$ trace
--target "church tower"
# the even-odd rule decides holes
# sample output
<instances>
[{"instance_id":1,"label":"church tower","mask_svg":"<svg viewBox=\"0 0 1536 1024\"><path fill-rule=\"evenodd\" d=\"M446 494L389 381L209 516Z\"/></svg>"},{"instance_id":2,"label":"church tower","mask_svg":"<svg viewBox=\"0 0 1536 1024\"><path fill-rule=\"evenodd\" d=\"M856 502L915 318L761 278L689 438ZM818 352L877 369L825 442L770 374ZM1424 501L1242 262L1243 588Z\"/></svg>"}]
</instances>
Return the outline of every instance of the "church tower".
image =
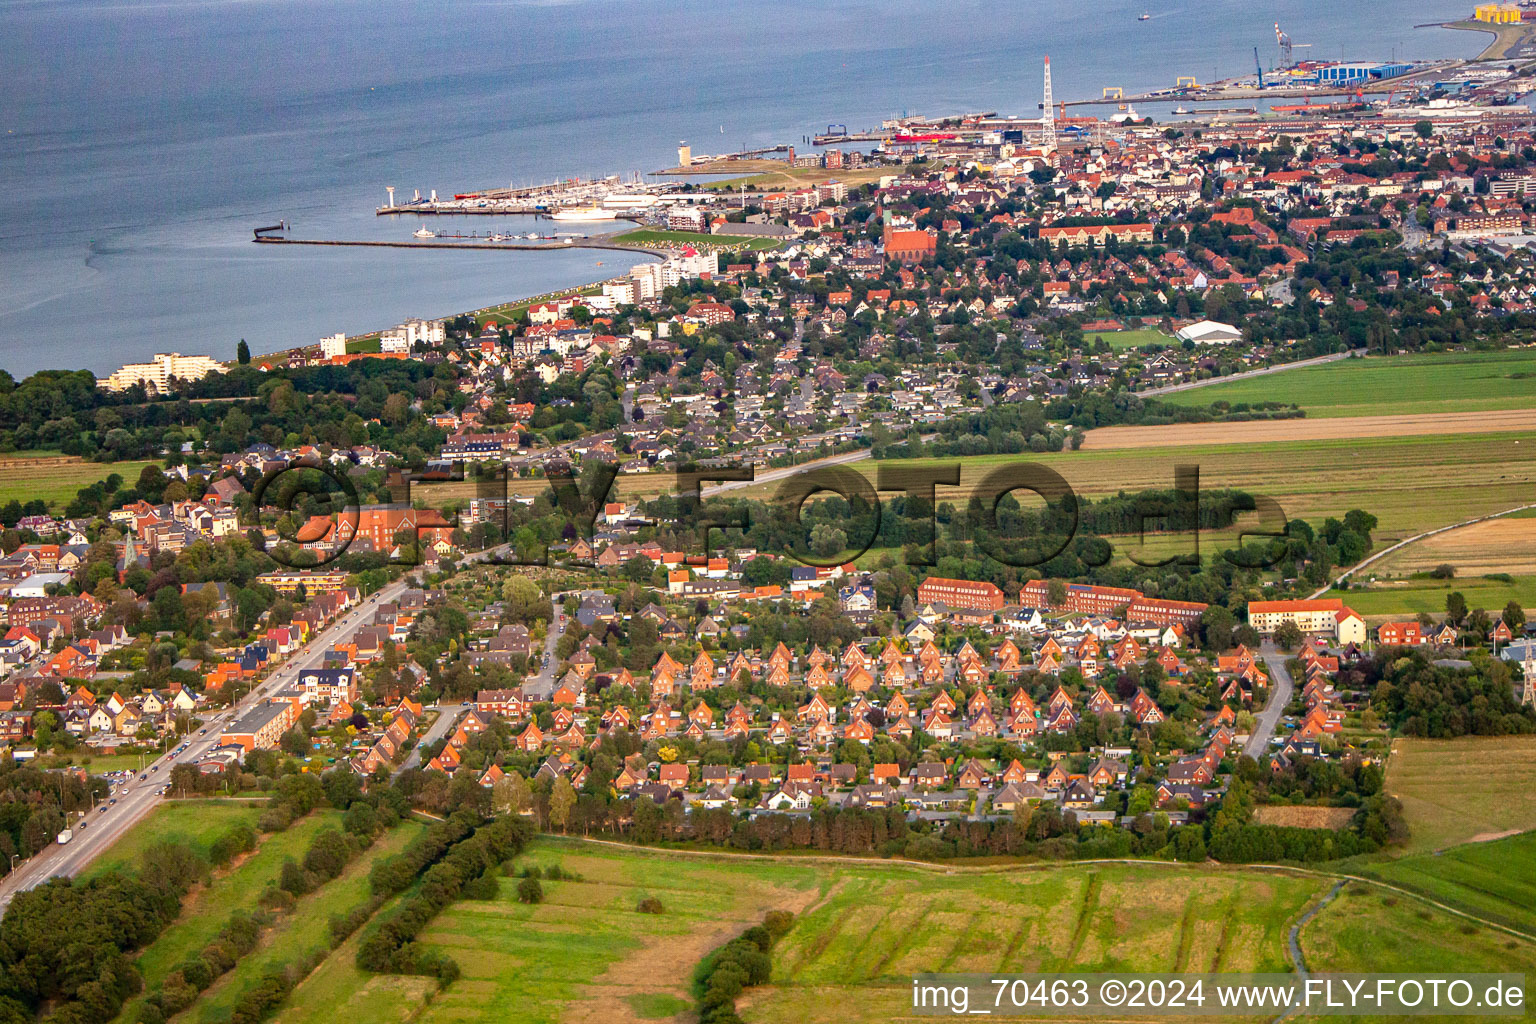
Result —
<instances>
[{"instance_id":1,"label":"church tower","mask_svg":"<svg viewBox=\"0 0 1536 1024\"><path fill-rule=\"evenodd\" d=\"M1536 704L1536 642L1527 637L1524 645L1522 704Z\"/></svg>"}]
</instances>

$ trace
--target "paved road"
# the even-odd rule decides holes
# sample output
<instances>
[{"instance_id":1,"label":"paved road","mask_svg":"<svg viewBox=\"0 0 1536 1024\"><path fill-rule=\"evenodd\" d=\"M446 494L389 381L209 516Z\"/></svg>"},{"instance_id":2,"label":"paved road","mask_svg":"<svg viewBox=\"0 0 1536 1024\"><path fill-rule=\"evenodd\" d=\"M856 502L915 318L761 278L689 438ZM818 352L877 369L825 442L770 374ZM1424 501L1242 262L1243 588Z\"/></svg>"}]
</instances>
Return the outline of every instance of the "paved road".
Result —
<instances>
[{"instance_id":1,"label":"paved road","mask_svg":"<svg viewBox=\"0 0 1536 1024\"><path fill-rule=\"evenodd\" d=\"M278 690L293 684L302 670L322 663L323 652L369 622L377 605L395 599L407 587L404 579L388 585L321 632L234 706L209 716L202 731L188 738L186 749L180 755L165 755L146 766L144 781L134 778L113 792L118 802L103 813L94 807L86 816L90 824L85 830L75 829L73 839L68 845L50 847L18 866L18 870L0 883L0 914L4 911L16 891L30 889L60 875L73 877L128 829L149 813L160 801L158 789L169 781L169 767L177 760L195 760L218 743L223 725Z\"/></svg>"},{"instance_id":2,"label":"paved road","mask_svg":"<svg viewBox=\"0 0 1536 1024\"><path fill-rule=\"evenodd\" d=\"M551 597L555 612L555 621L550 624L542 650L541 668L537 674L527 677L523 685L524 695L535 700L549 699L556 687L556 673L559 663L554 651L569 623L569 617L565 616L561 606L565 593L557 593ZM579 596L585 592L576 592Z\"/></svg>"},{"instance_id":3,"label":"paved road","mask_svg":"<svg viewBox=\"0 0 1536 1024\"><path fill-rule=\"evenodd\" d=\"M417 766L420 762L422 748L438 741L449 733L467 709L464 705L438 704L422 709L438 711L438 717L430 728L417 742L401 765L393 774L397 776L409 769Z\"/></svg>"},{"instance_id":4,"label":"paved road","mask_svg":"<svg viewBox=\"0 0 1536 1024\"><path fill-rule=\"evenodd\" d=\"M1286 665L1287 654L1276 649L1271 642L1265 641L1261 648L1260 653L1268 670L1270 681L1268 699L1265 707L1257 717L1254 730L1242 752L1261 761L1267 751L1270 739L1274 734L1284 710L1291 700L1294 690L1294 684Z\"/></svg>"},{"instance_id":5,"label":"paved road","mask_svg":"<svg viewBox=\"0 0 1536 1024\"><path fill-rule=\"evenodd\" d=\"M207 717L203 731L188 737L186 749L178 755L165 755L145 766L146 780L135 778L113 791L118 804L108 804L105 813L94 807L87 815L88 827L74 830L74 839L65 846L53 845L19 865L17 870L0 882L0 915L7 908L15 892L36 887L54 876L75 876L160 802L159 788L169 781L169 768L176 760L189 761L201 756L217 744L224 724L279 690L295 684L302 671L323 664L323 653L372 621L376 606L394 601L411 584L410 573L384 587L322 631L231 708ZM507 544L467 558L466 563L482 561L507 549Z\"/></svg>"},{"instance_id":6,"label":"paved road","mask_svg":"<svg viewBox=\"0 0 1536 1024\"><path fill-rule=\"evenodd\" d=\"M1325 364L1350 357L1351 352L1342 352L1243 372L1226 376L1214 377L1208 379L1163 386L1133 393L1139 396L1151 397L1185 391L1206 386L1265 376L1297 369Z\"/></svg>"}]
</instances>

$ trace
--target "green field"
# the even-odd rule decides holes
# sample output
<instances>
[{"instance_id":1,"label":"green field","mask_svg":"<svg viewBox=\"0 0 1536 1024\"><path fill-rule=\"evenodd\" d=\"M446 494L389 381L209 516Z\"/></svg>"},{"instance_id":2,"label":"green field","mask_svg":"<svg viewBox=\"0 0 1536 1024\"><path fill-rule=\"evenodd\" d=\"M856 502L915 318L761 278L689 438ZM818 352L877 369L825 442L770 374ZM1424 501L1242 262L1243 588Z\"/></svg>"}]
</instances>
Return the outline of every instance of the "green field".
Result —
<instances>
[{"instance_id":1,"label":"green field","mask_svg":"<svg viewBox=\"0 0 1536 1024\"><path fill-rule=\"evenodd\" d=\"M1298 404L1312 417L1342 417L1524 409L1536 405L1536 349L1470 353L1444 353L1351 359L1244 380L1215 384L1159 397L1161 401L1188 406L1204 406L1220 400L1234 404L1267 401Z\"/></svg>"},{"instance_id":2,"label":"green field","mask_svg":"<svg viewBox=\"0 0 1536 1024\"><path fill-rule=\"evenodd\" d=\"M186 1013L203 1022L226 1022L240 997L270 971L301 960L313 952L330 948L329 920L334 915L344 915L369 899L368 875L373 861L399 852L427 826L411 819L381 836L371 848L354 860L340 876L300 899L294 908L280 917L274 926L263 933L260 946L210 987Z\"/></svg>"},{"instance_id":3,"label":"green field","mask_svg":"<svg viewBox=\"0 0 1536 1024\"><path fill-rule=\"evenodd\" d=\"M71 461L63 465L28 465L47 459L65 458L59 452L0 453L0 505L15 499L22 502L40 499L47 503L51 511L60 512L80 489L115 473L121 476L125 486L133 486L145 466L156 463L148 461L130 461L107 463Z\"/></svg>"},{"instance_id":4,"label":"green field","mask_svg":"<svg viewBox=\"0 0 1536 1024\"><path fill-rule=\"evenodd\" d=\"M1536 608L1536 578L1517 578L1513 585L1493 580L1469 578L1458 580L1411 580L1400 585L1392 584L1346 590L1331 590L1324 596L1340 598L1364 617L1415 617L1420 611L1439 619L1445 616L1446 596L1452 592L1461 592L1469 609L1481 608L1495 615L1512 599L1525 608Z\"/></svg>"},{"instance_id":5,"label":"green field","mask_svg":"<svg viewBox=\"0 0 1536 1024\"><path fill-rule=\"evenodd\" d=\"M1411 833L1407 853L1428 852L1517 830L1536 829L1536 736L1449 738L1445 739L1399 738L1394 742L1384 789L1402 802ZM1497 765L1497 771L1466 771L1468 766Z\"/></svg>"},{"instance_id":6,"label":"green field","mask_svg":"<svg viewBox=\"0 0 1536 1024\"><path fill-rule=\"evenodd\" d=\"M742 246L749 249L762 250L773 248L779 245L780 241L775 239L684 231L652 229L641 229L614 236L608 240L620 244L652 247L661 246L688 245L727 248Z\"/></svg>"},{"instance_id":7,"label":"green field","mask_svg":"<svg viewBox=\"0 0 1536 1024\"><path fill-rule=\"evenodd\" d=\"M1100 337L1116 352L1121 352L1150 345L1165 346L1179 344L1173 337L1153 328L1119 330L1115 331L1085 331L1082 338L1089 347Z\"/></svg>"},{"instance_id":8,"label":"green field","mask_svg":"<svg viewBox=\"0 0 1536 1024\"><path fill-rule=\"evenodd\" d=\"M213 842L237 824L254 825L262 809L261 803L235 803L226 801L193 799L166 801L114 842L90 867L83 876L88 878L120 868L133 866L148 847L165 842L188 846L205 857Z\"/></svg>"},{"instance_id":9,"label":"green field","mask_svg":"<svg viewBox=\"0 0 1536 1024\"><path fill-rule=\"evenodd\" d=\"M515 901L513 878L503 878L498 899L458 902L430 924L420 941L455 957L464 974L438 994L429 979L366 975L353 966L353 941L331 954L275 1017L282 1024L323 1024L352 1019L377 1024L559 1021L574 1024L684 1017L692 968L704 954L774 907L796 911L796 924L774 951L773 982L738 999L738 1012L751 1024L909 1020L910 978L920 972L1067 971L1287 971L1287 929L1333 885L1329 877L1250 869L1158 864L923 868L899 864L695 856L630 850L544 838L519 861L574 870L581 880L545 881L545 902L531 907ZM1314 918L1302 936L1309 965L1318 970L1536 970L1536 946L1396 893L1356 883ZM1410 858L1381 867L1398 873L1387 880L1478 913L1536 922L1536 886L1530 879L1536 847L1500 844L1465 848L1468 859ZM638 915L635 902L650 895L662 900L663 915Z\"/></svg>"},{"instance_id":10,"label":"green field","mask_svg":"<svg viewBox=\"0 0 1536 1024\"><path fill-rule=\"evenodd\" d=\"M235 910L255 910L258 896L267 884L276 880L285 859L301 860L315 834L327 827L339 827L340 813L322 809L296 822L286 831L262 836L256 851L229 869L215 873L207 885L196 888L187 898L181 916L138 956L136 964L144 980L147 992L153 991L176 966L205 947L217 934ZM136 999L128 1004L119 1019L125 1022L137 1021L138 1003Z\"/></svg>"},{"instance_id":11,"label":"green field","mask_svg":"<svg viewBox=\"0 0 1536 1024\"><path fill-rule=\"evenodd\" d=\"M1300 942L1309 967L1340 972L1510 971L1530 974L1536 970L1536 944L1422 904L1412 898L1359 883L1349 883L1336 899L1303 927ZM1510 897L1531 892L1529 885L1519 884L1509 888ZM1340 1021L1341 1017L1321 1017L1317 1020ZM1363 1016L1358 1020L1380 1020L1384 1018Z\"/></svg>"},{"instance_id":12,"label":"green field","mask_svg":"<svg viewBox=\"0 0 1536 1024\"><path fill-rule=\"evenodd\" d=\"M1495 841L1460 846L1443 852L1416 856L1370 866L1360 872L1457 908L1529 934L1536 934L1536 835L1528 833Z\"/></svg>"}]
</instances>

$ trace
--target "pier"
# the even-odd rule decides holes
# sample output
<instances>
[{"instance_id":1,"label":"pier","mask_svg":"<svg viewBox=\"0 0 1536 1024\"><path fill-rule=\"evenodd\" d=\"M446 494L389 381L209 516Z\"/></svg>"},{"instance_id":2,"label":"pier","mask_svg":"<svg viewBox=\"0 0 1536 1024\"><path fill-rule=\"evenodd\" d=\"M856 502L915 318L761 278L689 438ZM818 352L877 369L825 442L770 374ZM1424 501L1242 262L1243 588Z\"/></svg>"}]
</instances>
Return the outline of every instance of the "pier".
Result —
<instances>
[{"instance_id":1,"label":"pier","mask_svg":"<svg viewBox=\"0 0 1536 1024\"><path fill-rule=\"evenodd\" d=\"M257 233L252 240L260 244L348 247L368 247L410 249L460 250L547 251L578 249L592 249L624 252L662 258L663 254L661 250L588 238L572 238L562 242L540 243L527 242L523 243L482 241L444 242L427 240L415 241L328 240L289 238L268 234Z\"/></svg>"}]
</instances>

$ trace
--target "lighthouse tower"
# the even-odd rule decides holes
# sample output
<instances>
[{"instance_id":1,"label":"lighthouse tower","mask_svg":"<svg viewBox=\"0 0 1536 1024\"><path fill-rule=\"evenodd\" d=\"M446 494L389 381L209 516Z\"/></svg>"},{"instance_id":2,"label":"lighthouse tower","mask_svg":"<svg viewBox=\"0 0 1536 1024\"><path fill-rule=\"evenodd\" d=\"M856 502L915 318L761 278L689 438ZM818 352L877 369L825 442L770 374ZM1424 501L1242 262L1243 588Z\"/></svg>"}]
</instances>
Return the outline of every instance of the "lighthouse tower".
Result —
<instances>
[{"instance_id":1,"label":"lighthouse tower","mask_svg":"<svg viewBox=\"0 0 1536 1024\"><path fill-rule=\"evenodd\" d=\"M1042 119L1042 148L1047 152L1056 150L1056 134L1050 59L1048 55L1044 58L1043 114Z\"/></svg>"}]
</instances>

